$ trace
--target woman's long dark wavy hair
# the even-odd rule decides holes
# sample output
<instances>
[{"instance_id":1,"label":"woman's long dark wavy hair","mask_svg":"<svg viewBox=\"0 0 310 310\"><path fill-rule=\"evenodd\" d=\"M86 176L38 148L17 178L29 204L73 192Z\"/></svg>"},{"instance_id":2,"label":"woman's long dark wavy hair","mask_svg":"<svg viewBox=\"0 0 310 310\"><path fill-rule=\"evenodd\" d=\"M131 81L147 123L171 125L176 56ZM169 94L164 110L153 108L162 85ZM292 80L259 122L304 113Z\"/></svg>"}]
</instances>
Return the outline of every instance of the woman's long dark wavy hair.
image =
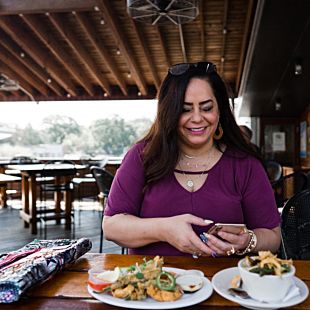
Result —
<instances>
[{"instance_id":1,"label":"woman's long dark wavy hair","mask_svg":"<svg viewBox=\"0 0 310 310\"><path fill-rule=\"evenodd\" d=\"M189 82L193 77L204 79L208 81L213 91L217 101L220 115L220 121L223 131L223 135L220 140L215 140L217 148L221 151L220 146L222 144L238 149L259 159L259 156L245 140L234 118L229 102L227 90L223 81L219 75L214 71L209 73L203 72L201 69L193 67L181 75L175 76L168 73L161 86L158 96L157 116L147 135L141 140L146 142L143 152L143 160L145 171L145 187L146 187L173 172L180 156L178 132L178 122L183 110L183 106L185 94Z\"/></svg>"}]
</instances>

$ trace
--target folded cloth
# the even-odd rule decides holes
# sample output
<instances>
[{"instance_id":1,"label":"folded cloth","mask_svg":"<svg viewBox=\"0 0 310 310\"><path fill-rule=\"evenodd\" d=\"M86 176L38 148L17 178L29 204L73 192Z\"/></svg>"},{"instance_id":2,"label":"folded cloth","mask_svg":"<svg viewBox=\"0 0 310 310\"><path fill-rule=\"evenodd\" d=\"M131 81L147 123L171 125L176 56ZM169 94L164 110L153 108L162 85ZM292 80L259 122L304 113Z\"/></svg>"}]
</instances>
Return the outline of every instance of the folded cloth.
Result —
<instances>
[{"instance_id":1,"label":"folded cloth","mask_svg":"<svg viewBox=\"0 0 310 310\"><path fill-rule=\"evenodd\" d=\"M92 246L90 239L82 238L77 240L64 239L52 240L34 240L20 249L0 256L0 303L10 303L18 300L23 293L31 287L47 280L59 270L63 269L66 265L74 262L81 256L90 250Z\"/></svg>"},{"instance_id":2,"label":"folded cloth","mask_svg":"<svg viewBox=\"0 0 310 310\"><path fill-rule=\"evenodd\" d=\"M297 296L300 296L300 291L299 287L296 286L296 284L292 284L292 285L289 289L288 293L286 295L283 299L283 302L286 302L293 298Z\"/></svg>"}]
</instances>

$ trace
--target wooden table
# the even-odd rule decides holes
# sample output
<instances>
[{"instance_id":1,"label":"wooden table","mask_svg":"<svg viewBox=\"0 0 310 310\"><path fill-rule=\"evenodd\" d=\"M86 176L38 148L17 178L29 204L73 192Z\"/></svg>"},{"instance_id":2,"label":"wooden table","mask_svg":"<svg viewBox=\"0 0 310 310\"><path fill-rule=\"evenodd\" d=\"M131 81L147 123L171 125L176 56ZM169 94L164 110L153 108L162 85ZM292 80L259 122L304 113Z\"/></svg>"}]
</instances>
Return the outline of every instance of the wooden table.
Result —
<instances>
[{"instance_id":1,"label":"wooden table","mask_svg":"<svg viewBox=\"0 0 310 310\"><path fill-rule=\"evenodd\" d=\"M22 209L20 214L25 223L25 227L30 227L32 235L37 233L37 209L36 205L37 195L36 191L37 187L36 176L51 176L55 177L55 184L59 184L62 178L67 179L65 180L71 179L75 176L78 170L86 169L86 167L82 165L58 164L53 165L37 164L26 165L20 164L22 165L8 165L8 169L19 170L22 176ZM71 229L71 219L72 199L70 190L66 190L64 195L66 219L66 229ZM56 210L60 211L61 193L54 192Z\"/></svg>"},{"instance_id":2,"label":"wooden table","mask_svg":"<svg viewBox=\"0 0 310 310\"><path fill-rule=\"evenodd\" d=\"M99 254L91 253L83 256L73 265L58 273L53 278L41 285L29 291L19 302L4 306L1 306L1 309L19 310L24 309L62 309L67 310L82 309L89 310L126 309L105 304L98 301L91 297L87 291L88 269L95 266L99 266L105 269L113 269L117 266L127 266L138 262L142 262L144 256L125 255L115 254ZM200 269L211 280L212 276L217 272L223 269L237 266L238 259L230 258L200 258L196 260L190 257L164 257L165 266L187 269ZM244 308L230 301L223 298L214 291L209 299L197 305L185 308L188 309L237 309L244 309ZM294 261L297 270L296 275L306 283L310 287L310 261ZM289 309L310 309L310 297L300 304Z\"/></svg>"},{"instance_id":3,"label":"wooden table","mask_svg":"<svg viewBox=\"0 0 310 310\"><path fill-rule=\"evenodd\" d=\"M17 182L18 182L22 179L21 178L17 176L13 176L1 173L0 174L0 206L3 207L7 207L7 196L6 192L7 186L8 183Z\"/></svg>"}]
</instances>

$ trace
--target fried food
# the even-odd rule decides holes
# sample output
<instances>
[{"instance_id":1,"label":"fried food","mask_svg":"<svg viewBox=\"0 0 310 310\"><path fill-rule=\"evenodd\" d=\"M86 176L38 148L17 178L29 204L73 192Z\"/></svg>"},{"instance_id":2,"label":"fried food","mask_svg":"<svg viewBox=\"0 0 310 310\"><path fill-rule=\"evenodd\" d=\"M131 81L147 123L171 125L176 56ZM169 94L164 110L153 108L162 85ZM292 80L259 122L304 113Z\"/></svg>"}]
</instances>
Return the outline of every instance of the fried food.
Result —
<instances>
[{"instance_id":1,"label":"fried food","mask_svg":"<svg viewBox=\"0 0 310 310\"><path fill-rule=\"evenodd\" d=\"M167 291L161 290L155 286L153 285L149 285L151 286L147 287L147 295L151 297L155 300L161 302L174 301L180 298L183 294L183 292L177 286L176 289L173 291Z\"/></svg>"}]
</instances>

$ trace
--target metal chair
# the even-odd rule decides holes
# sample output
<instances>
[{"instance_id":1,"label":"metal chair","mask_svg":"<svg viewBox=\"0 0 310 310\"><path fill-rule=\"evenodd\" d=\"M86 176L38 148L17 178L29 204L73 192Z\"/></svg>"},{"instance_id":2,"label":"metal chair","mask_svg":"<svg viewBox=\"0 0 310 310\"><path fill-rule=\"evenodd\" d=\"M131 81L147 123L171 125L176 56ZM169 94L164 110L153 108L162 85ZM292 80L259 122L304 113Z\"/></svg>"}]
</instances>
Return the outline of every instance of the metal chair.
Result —
<instances>
[{"instance_id":1,"label":"metal chair","mask_svg":"<svg viewBox=\"0 0 310 310\"><path fill-rule=\"evenodd\" d=\"M302 259L310 259L310 188L308 188L298 193L288 200L285 204L281 214L282 220L281 228L282 236L282 248L281 255L283 258Z\"/></svg>"},{"instance_id":2,"label":"metal chair","mask_svg":"<svg viewBox=\"0 0 310 310\"><path fill-rule=\"evenodd\" d=\"M265 166L269 180L270 180L271 184L278 181L281 177L283 172L282 173L282 168L281 164L275 161L269 160L265 162Z\"/></svg>"},{"instance_id":3,"label":"metal chair","mask_svg":"<svg viewBox=\"0 0 310 310\"><path fill-rule=\"evenodd\" d=\"M278 208L282 208L287 200L308 187L308 179L306 175L301 171L297 171L290 174L286 175L282 177L278 180L272 183L272 186L275 194L275 198L277 203Z\"/></svg>"},{"instance_id":4,"label":"metal chair","mask_svg":"<svg viewBox=\"0 0 310 310\"><path fill-rule=\"evenodd\" d=\"M74 192L74 186L71 180L66 180L66 179L61 182L56 184L54 183L45 182L41 183L40 188L42 193L43 199L43 204L38 212L40 223L41 221L41 228L44 227L44 238L46 239L46 233L47 224L46 226L47 221L55 220L59 224L61 220L66 218L66 214L64 211L58 210L54 207L48 207L46 203L48 193L59 193L70 192L72 196ZM71 165L75 170L75 163L71 161L67 160L51 160L46 163L44 168L46 172L43 173L43 177L49 177L48 170L55 165L60 164L66 164ZM74 229L74 211L72 211L71 216L71 222L72 237L73 239L75 234Z\"/></svg>"},{"instance_id":5,"label":"metal chair","mask_svg":"<svg viewBox=\"0 0 310 310\"><path fill-rule=\"evenodd\" d=\"M92 166L90 169L91 172L96 181L97 186L99 191L98 197L100 202L102 206L101 219L101 224L104 216L104 211L109 193L114 177L112 174L100 167L96 166ZM100 245L99 252L102 253L103 239L103 231L101 227L100 234ZM122 248L122 254L126 253L125 252L125 248Z\"/></svg>"}]
</instances>

